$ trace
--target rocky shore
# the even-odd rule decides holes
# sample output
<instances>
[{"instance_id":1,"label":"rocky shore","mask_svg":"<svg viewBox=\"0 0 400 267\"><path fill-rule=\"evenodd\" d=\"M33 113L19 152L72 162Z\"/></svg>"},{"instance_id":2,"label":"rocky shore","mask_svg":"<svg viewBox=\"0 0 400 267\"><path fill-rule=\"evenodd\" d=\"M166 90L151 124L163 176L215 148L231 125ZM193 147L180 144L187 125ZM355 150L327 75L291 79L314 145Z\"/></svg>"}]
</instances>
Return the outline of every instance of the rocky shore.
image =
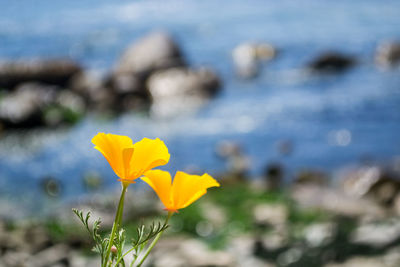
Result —
<instances>
[{"instance_id":1,"label":"rocky shore","mask_svg":"<svg viewBox=\"0 0 400 267\"><path fill-rule=\"evenodd\" d=\"M191 108L198 106L214 96L221 89L221 80L213 70L207 67L192 67L187 64L181 48L169 34L162 32L153 32L132 43L126 50L110 72L101 78L84 69L80 64L69 59L44 59L9 61L0 61L0 127L2 131L16 128L28 129L38 127L53 127L63 125L70 125L76 122L90 111L117 115L121 113L142 110L149 111L156 116L170 116Z\"/></svg>"},{"instance_id":2,"label":"rocky shore","mask_svg":"<svg viewBox=\"0 0 400 267\"><path fill-rule=\"evenodd\" d=\"M222 86L222 78L211 68L204 66L189 66L180 45L166 32L152 32L135 41L125 49L110 71L101 77L84 68L80 63L67 59L39 59L11 61L0 61L0 130L21 129L29 129L39 127L55 127L74 124L90 111L116 115L126 112L145 111L156 117L167 117L176 115L203 105L220 91ZM238 77L248 79L256 77L269 62L276 59L282 51L267 42L245 42L232 49L233 62ZM312 75L339 73L344 72L361 63L361 60L352 55L343 54L339 51L327 51L310 60L302 69ZM383 42L376 50L375 61L380 67L389 68L397 66L400 61L398 42Z\"/></svg>"},{"instance_id":3,"label":"rocky shore","mask_svg":"<svg viewBox=\"0 0 400 267\"><path fill-rule=\"evenodd\" d=\"M183 210L172 218L169 229L155 249L146 266L342 266L383 266L394 267L400 264L400 179L400 171L398 159L386 166L366 165L341 172L341 176L331 181L328 174L311 170L298 173L290 185L281 184L282 171L274 165L268 167L263 178L253 179L240 172L221 174L222 187L209 192L204 199ZM93 211L93 218L101 217L103 233L111 228L118 194L93 194L82 202L68 204L50 213L48 217L30 218L19 220L2 219L0 225L0 266L99 266L98 258L90 251L92 242L71 211L72 207ZM128 234L134 236L138 223L162 220L162 209L153 192L133 190L128 195L124 217L125 227Z\"/></svg>"}]
</instances>

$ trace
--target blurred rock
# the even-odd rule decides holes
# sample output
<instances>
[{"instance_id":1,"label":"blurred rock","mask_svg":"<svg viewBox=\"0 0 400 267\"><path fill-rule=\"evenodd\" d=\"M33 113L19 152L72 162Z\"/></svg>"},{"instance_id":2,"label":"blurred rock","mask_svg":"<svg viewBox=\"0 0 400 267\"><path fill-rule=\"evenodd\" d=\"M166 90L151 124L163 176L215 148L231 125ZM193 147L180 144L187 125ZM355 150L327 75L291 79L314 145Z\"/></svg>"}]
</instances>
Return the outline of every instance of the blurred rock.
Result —
<instances>
[{"instance_id":1,"label":"blurred rock","mask_svg":"<svg viewBox=\"0 0 400 267\"><path fill-rule=\"evenodd\" d=\"M329 177L323 172L316 170L310 169L306 169L298 172L295 177L293 183L295 185L305 185L309 184L323 186L323 185L327 185L329 181Z\"/></svg>"},{"instance_id":2,"label":"blurred rock","mask_svg":"<svg viewBox=\"0 0 400 267\"><path fill-rule=\"evenodd\" d=\"M31 60L7 62L0 62L0 87L11 89L22 83L29 82L37 82L60 86L62 87L67 85L73 76L82 70L81 66L77 63L73 61L65 59L56 59L52 60Z\"/></svg>"},{"instance_id":3,"label":"blurred rock","mask_svg":"<svg viewBox=\"0 0 400 267\"><path fill-rule=\"evenodd\" d=\"M32 266L53 266L56 264L62 264L59 266L69 266L69 254L70 248L67 246L63 244L60 244L53 246L36 254L29 261Z\"/></svg>"},{"instance_id":4,"label":"blurred rock","mask_svg":"<svg viewBox=\"0 0 400 267\"><path fill-rule=\"evenodd\" d=\"M357 256L359 257L354 257L348 260L343 263L331 263L324 266L327 267L361 267L359 266L366 267L395 267L398 265L394 265L390 266L383 263L381 258L377 257L367 257Z\"/></svg>"},{"instance_id":5,"label":"blurred rock","mask_svg":"<svg viewBox=\"0 0 400 267\"><path fill-rule=\"evenodd\" d=\"M216 155L226 160L227 166L227 171L221 176L225 177L224 179L224 183L232 183L243 182L247 175L250 168L251 163L250 159L244 152L241 146L237 142L227 140L223 140L218 143L216 147ZM265 185L263 188L265 189Z\"/></svg>"},{"instance_id":6,"label":"blurred rock","mask_svg":"<svg viewBox=\"0 0 400 267\"><path fill-rule=\"evenodd\" d=\"M49 107L44 110L43 115L46 126L53 126L51 127L59 126L63 124L71 124L75 123L80 120L86 111L86 105L84 100L82 97L71 91L63 90L58 93L54 103Z\"/></svg>"},{"instance_id":7,"label":"blurred rock","mask_svg":"<svg viewBox=\"0 0 400 267\"><path fill-rule=\"evenodd\" d=\"M270 60L275 57L276 53L276 49L269 44L265 43L243 43L234 48L232 54L233 60L236 70L238 76L242 78L252 78L258 75L259 71L259 66L260 62Z\"/></svg>"},{"instance_id":8,"label":"blurred rock","mask_svg":"<svg viewBox=\"0 0 400 267\"><path fill-rule=\"evenodd\" d=\"M216 266L214 267L234 266L234 260L229 253L221 251L211 251L203 242L193 239L186 240L178 239L170 239L161 240L159 242L153 251L154 262L154 266L175 266L184 267Z\"/></svg>"},{"instance_id":9,"label":"blurred rock","mask_svg":"<svg viewBox=\"0 0 400 267\"><path fill-rule=\"evenodd\" d=\"M309 63L308 66L312 71L332 73L345 71L356 64L356 59L350 56L348 56L338 52L327 52L318 56Z\"/></svg>"},{"instance_id":10,"label":"blurred rock","mask_svg":"<svg viewBox=\"0 0 400 267\"><path fill-rule=\"evenodd\" d=\"M212 70L205 68L195 69L174 68L157 72L151 75L147 84L152 100L152 111L155 116L168 116L174 114L178 114L183 111L192 109L200 106L206 102L218 92L220 88L220 81L218 76Z\"/></svg>"},{"instance_id":11,"label":"blurred rock","mask_svg":"<svg viewBox=\"0 0 400 267\"><path fill-rule=\"evenodd\" d=\"M233 141L225 140L221 140L216 146L215 153L216 151L217 156L218 156L225 159L227 158L241 154L242 154L242 150L241 145Z\"/></svg>"},{"instance_id":12,"label":"blurred rock","mask_svg":"<svg viewBox=\"0 0 400 267\"><path fill-rule=\"evenodd\" d=\"M82 96L88 106L93 110L97 111L106 112L113 111L116 105L120 104L117 100L117 94L114 90L112 84L107 84L102 78L98 77L93 73L85 71L78 74L73 77L69 85L71 90L81 96ZM109 83L112 81L107 81Z\"/></svg>"},{"instance_id":13,"label":"blurred rock","mask_svg":"<svg viewBox=\"0 0 400 267\"><path fill-rule=\"evenodd\" d=\"M304 229L304 233L305 239L308 244L313 247L319 247L328 244L334 238L336 230L336 228L335 224L331 223L320 223L316 224L313 224Z\"/></svg>"},{"instance_id":14,"label":"blurred rock","mask_svg":"<svg viewBox=\"0 0 400 267\"><path fill-rule=\"evenodd\" d=\"M396 175L387 171L380 167L376 166L369 166L365 167L361 167L357 169L352 171L343 177L343 190L348 194L356 197L360 197L367 196L372 198L380 204L385 205L391 205L393 202L396 196L400 191L400 181Z\"/></svg>"},{"instance_id":15,"label":"blurred rock","mask_svg":"<svg viewBox=\"0 0 400 267\"><path fill-rule=\"evenodd\" d=\"M375 60L378 65L385 67L392 67L399 64L400 62L400 42L382 42L378 47L376 51Z\"/></svg>"},{"instance_id":16,"label":"blurred rock","mask_svg":"<svg viewBox=\"0 0 400 267\"><path fill-rule=\"evenodd\" d=\"M6 128L28 128L32 127L43 126L45 123L43 116L43 111L46 107L55 102L58 89L53 86L47 86L35 83L27 83L20 86L13 92L7 95L0 100L0 123Z\"/></svg>"},{"instance_id":17,"label":"blurred rock","mask_svg":"<svg viewBox=\"0 0 400 267\"><path fill-rule=\"evenodd\" d=\"M230 254L235 256L235 260L236 264L232 266L240 267L241 266L264 267L272 267L276 265L271 264L258 258L254 255L254 238L247 236L241 236L233 239L230 246L229 245L228 251Z\"/></svg>"},{"instance_id":18,"label":"blurred rock","mask_svg":"<svg viewBox=\"0 0 400 267\"><path fill-rule=\"evenodd\" d=\"M26 227L21 232L21 239L23 240L24 244L23 248L22 249L27 251L32 254L34 254L53 245L53 243L50 237L46 231L42 226L34 225L30 225L32 226Z\"/></svg>"},{"instance_id":19,"label":"blurred rock","mask_svg":"<svg viewBox=\"0 0 400 267\"><path fill-rule=\"evenodd\" d=\"M86 110L86 106L82 97L70 91L62 90L55 86L46 85L37 83L26 83L20 85L12 92L0 99L0 123L4 129L11 128L29 128L45 126L58 126L65 123L70 124L77 122L82 117Z\"/></svg>"},{"instance_id":20,"label":"blurred rock","mask_svg":"<svg viewBox=\"0 0 400 267\"><path fill-rule=\"evenodd\" d=\"M294 200L304 207L323 210L335 214L353 217L365 216L372 217L381 218L385 216L385 211L375 203L367 199L361 199L345 194L344 193L331 188L309 185L305 186L295 187L292 192L292 196Z\"/></svg>"},{"instance_id":21,"label":"blurred rock","mask_svg":"<svg viewBox=\"0 0 400 267\"><path fill-rule=\"evenodd\" d=\"M253 215L254 221L257 225L276 226L280 227L278 226L285 224L288 217L288 211L286 207L286 206L279 204L259 204L255 206L253 210Z\"/></svg>"},{"instance_id":22,"label":"blurred rock","mask_svg":"<svg viewBox=\"0 0 400 267\"><path fill-rule=\"evenodd\" d=\"M283 181L283 168L280 164L274 163L272 163L267 165L264 171L264 175L263 175L267 186L267 190L276 190L281 189Z\"/></svg>"},{"instance_id":23,"label":"blurred rock","mask_svg":"<svg viewBox=\"0 0 400 267\"><path fill-rule=\"evenodd\" d=\"M384 222L380 223L375 222L369 223L364 223L357 227L353 234L352 239L353 242L359 244L366 244L373 247L384 247L394 243L394 242L399 243L400 241L400 223L397 219L391 220L393 221L388 220Z\"/></svg>"},{"instance_id":24,"label":"blurred rock","mask_svg":"<svg viewBox=\"0 0 400 267\"><path fill-rule=\"evenodd\" d=\"M3 265L9 267L14 267L29 266L28 264L30 260L30 256L27 252L15 251L7 251L4 256L0 258L0 265L2 261ZM36 267L36 265L32 265L30 266Z\"/></svg>"},{"instance_id":25,"label":"blurred rock","mask_svg":"<svg viewBox=\"0 0 400 267\"><path fill-rule=\"evenodd\" d=\"M117 76L121 74L147 75L154 71L173 67L184 66L185 65L181 50L178 45L169 34L162 32L153 32L136 41L124 52L116 66L115 71Z\"/></svg>"},{"instance_id":26,"label":"blurred rock","mask_svg":"<svg viewBox=\"0 0 400 267\"><path fill-rule=\"evenodd\" d=\"M113 107L116 111L121 112L129 110L141 109L146 106L150 99L149 91L147 89L147 81L150 75L157 71L164 70L169 68L182 67L186 66L181 50L178 45L170 35L164 32L153 32L136 41L126 49L117 63L112 74L106 80L105 87L110 88L115 97L115 103Z\"/></svg>"}]
</instances>

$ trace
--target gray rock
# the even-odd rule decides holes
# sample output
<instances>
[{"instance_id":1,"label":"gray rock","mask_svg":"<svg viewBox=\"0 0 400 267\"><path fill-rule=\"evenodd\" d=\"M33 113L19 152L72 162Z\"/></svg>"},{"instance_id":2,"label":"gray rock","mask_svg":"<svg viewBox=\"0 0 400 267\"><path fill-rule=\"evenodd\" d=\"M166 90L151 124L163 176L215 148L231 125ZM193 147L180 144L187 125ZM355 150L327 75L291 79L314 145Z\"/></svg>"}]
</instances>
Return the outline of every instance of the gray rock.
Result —
<instances>
[{"instance_id":1,"label":"gray rock","mask_svg":"<svg viewBox=\"0 0 400 267\"><path fill-rule=\"evenodd\" d=\"M375 59L376 63L384 67L392 67L399 64L400 62L400 42L384 42L379 45L376 52Z\"/></svg>"},{"instance_id":2,"label":"gray rock","mask_svg":"<svg viewBox=\"0 0 400 267\"><path fill-rule=\"evenodd\" d=\"M382 222L374 222L361 224L354 232L352 238L352 242L359 244L366 244L375 247L384 247L400 239L400 222L396 219L389 220Z\"/></svg>"},{"instance_id":3,"label":"gray rock","mask_svg":"<svg viewBox=\"0 0 400 267\"><path fill-rule=\"evenodd\" d=\"M220 81L217 75L212 70L205 68L196 69L196 70L181 68L174 68L157 72L151 75L148 81L147 86L152 99L152 111L155 116L166 116L178 114L180 112L198 107L207 102L209 98L215 95L220 90Z\"/></svg>"},{"instance_id":4,"label":"gray rock","mask_svg":"<svg viewBox=\"0 0 400 267\"><path fill-rule=\"evenodd\" d=\"M359 266L366 267L395 267L399 265L386 265L382 260L380 257L367 257L357 256L359 257L354 257L345 261L344 263L331 263L324 266L327 267L361 267Z\"/></svg>"},{"instance_id":5,"label":"gray rock","mask_svg":"<svg viewBox=\"0 0 400 267\"><path fill-rule=\"evenodd\" d=\"M57 88L53 86L47 86L35 83L27 83L20 86L13 92L7 95L0 100L0 124L6 127L17 128L26 128L45 125L42 115L43 109L55 101L57 94Z\"/></svg>"},{"instance_id":6,"label":"gray rock","mask_svg":"<svg viewBox=\"0 0 400 267\"><path fill-rule=\"evenodd\" d=\"M294 179L293 184L297 186L300 185L304 185L308 184L315 185L323 186L328 184L329 178L326 173L317 170L311 169L306 169L299 171L296 175Z\"/></svg>"},{"instance_id":7,"label":"gray rock","mask_svg":"<svg viewBox=\"0 0 400 267\"><path fill-rule=\"evenodd\" d=\"M29 261L29 263L33 265L30 266L52 266L59 263L67 262L68 263L63 266L70 266L68 265L69 259L69 254L70 250L69 247L63 244L59 244L46 249L41 251L33 256Z\"/></svg>"},{"instance_id":8,"label":"gray rock","mask_svg":"<svg viewBox=\"0 0 400 267\"><path fill-rule=\"evenodd\" d=\"M56 59L52 60L31 60L10 62L8 61L0 62L0 87L11 89L20 84L31 81L49 84L61 86L67 85L71 78L82 70L81 66L77 63L73 61L65 59Z\"/></svg>"},{"instance_id":9,"label":"gray rock","mask_svg":"<svg viewBox=\"0 0 400 267\"><path fill-rule=\"evenodd\" d=\"M368 199L360 199L353 196L350 196L340 191L334 189L312 185L306 185L294 188L291 194L294 200L298 202L303 207L319 209L341 215L354 217L361 216L370 216L378 218L381 218L385 216L385 212L382 208L372 201Z\"/></svg>"},{"instance_id":10,"label":"gray rock","mask_svg":"<svg viewBox=\"0 0 400 267\"><path fill-rule=\"evenodd\" d=\"M243 43L234 48L232 54L233 61L235 66L237 75L242 78L252 78L258 75L260 66L260 62L270 60L276 56L276 49L269 44L265 43Z\"/></svg>"},{"instance_id":11,"label":"gray rock","mask_svg":"<svg viewBox=\"0 0 400 267\"><path fill-rule=\"evenodd\" d=\"M319 72L335 73L344 71L352 67L356 64L356 60L354 57L350 56L337 52L327 52L318 56L309 63L308 66L312 71Z\"/></svg>"},{"instance_id":12,"label":"gray rock","mask_svg":"<svg viewBox=\"0 0 400 267\"><path fill-rule=\"evenodd\" d=\"M170 35L164 32L153 32L136 41L124 52L115 69L115 73L119 75L124 74L145 75L156 70L185 65L180 48Z\"/></svg>"},{"instance_id":13,"label":"gray rock","mask_svg":"<svg viewBox=\"0 0 400 267\"><path fill-rule=\"evenodd\" d=\"M304 229L304 235L305 239L309 245L313 247L317 247L325 245L331 241L334 237L336 233L336 225L332 223L321 223L317 224L313 224Z\"/></svg>"},{"instance_id":14,"label":"gray rock","mask_svg":"<svg viewBox=\"0 0 400 267\"><path fill-rule=\"evenodd\" d=\"M254 207L253 212L253 216L255 223L262 225L268 224L267 225L279 226L285 224L287 220L288 216L288 212L287 207L281 204L259 204Z\"/></svg>"},{"instance_id":15,"label":"gray rock","mask_svg":"<svg viewBox=\"0 0 400 267\"><path fill-rule=\"evenodd\" d=\"M392 205L394 201L396 196L400 191L400 182L397 177L395 173L389 172L382 168L378 166L368 166L366 167L361 167L351 171L345 175L342 179L343 190L349 195L357 197L364 197L366 196L372 198L380 204L385 205Z\"/></svg>"}]
</instances>

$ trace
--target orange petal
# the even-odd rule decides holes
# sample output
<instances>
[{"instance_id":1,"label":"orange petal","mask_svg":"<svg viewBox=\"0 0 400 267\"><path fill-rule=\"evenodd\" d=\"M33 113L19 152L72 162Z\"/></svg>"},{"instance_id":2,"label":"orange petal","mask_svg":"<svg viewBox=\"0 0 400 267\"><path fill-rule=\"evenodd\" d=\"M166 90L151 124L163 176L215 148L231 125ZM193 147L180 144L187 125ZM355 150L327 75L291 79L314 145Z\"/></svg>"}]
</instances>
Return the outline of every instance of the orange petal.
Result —
<instances>
[{"instance_id":1,"label":"orange petal","mask_svg":"<svg viewBox=\"0 0 400 267\"><path fill-rule=\"evenodd\" d=\"M152 187L159 197L161 201L167 209L174 208L172 207L171 192L171 176L168 171L156 170L151 170L146 172L144 177L141 178L142 180Z\"/></svg>"},{"instance_id":2,"label":"orange petal","mask_svg":"<svg viewBox=\"0 0 400 267\"><path fill-rule=\"evenodd\" d=\"M167 164L171 155L168 153L168 149L165 145L164 142L159 139L154 139L143 138L142 140L134 144L134 152L132 156L131 163L131 168L132 176L139 177L149 170L155 167Z\"/></svg>"},{"instance_id":3,"label":"orange petal","mask_svg":"<svg viewBox=\"0 0 400 267\"><path fill-rule=\"evenodd\" d=\"M172 196L175 208L178 209L184 208L186 207L198 199L207 192L207 189L211 187L218 187L220 186L218 182L208 174L205 174L201 176L197 175L192 175L177 171L174 180L172 187Z\"/></svg>"},{"instance_id":4,"label":"orange petal","mask_svg":"<svg viewBox=\"0 0 400 267\"><path fill-rule=\"evenodd\" d=\"M132 141L129 137L125 136L111 134L99 133L93 137L92 142L95 146L94 148L100 151L107 160L114 171L121 179L128 179L129 166L133 153L133 145Z\"/></svg>"}]
</instances>

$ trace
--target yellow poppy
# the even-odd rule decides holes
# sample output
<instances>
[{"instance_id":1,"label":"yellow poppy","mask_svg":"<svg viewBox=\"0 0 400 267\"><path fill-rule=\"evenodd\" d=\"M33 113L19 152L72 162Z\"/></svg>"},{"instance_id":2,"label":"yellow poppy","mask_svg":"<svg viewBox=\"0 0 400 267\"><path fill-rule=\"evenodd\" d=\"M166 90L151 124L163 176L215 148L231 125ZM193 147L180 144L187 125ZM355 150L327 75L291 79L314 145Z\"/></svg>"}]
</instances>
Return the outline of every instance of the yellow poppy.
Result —
<instances>
[{"instance_id":1,"label":"yellow poppy","mask_svg":"<svg viewBox=\"0 0 400 267\"><path fill-rule=\"evenodd\" d=\"M175 176L173 183L169 172L160 170L150 170L145 173L141 179L151 186L157 194L164 205L166 210L173 212L186 207L198 199L206 193L208 188L213 187L218 187L221 185L213 178L207 174L201 175L203 176L186 174L186 173L178 171Z\"/></svg>"},{"instance_id":2,"label":"yellow poppy","mask_svg":"<svg viewBox=\"0 0 400 267\"><path fill-rule=\"evenodd\" d=\"M123 183L134 183L135 179L143 175L147 171L158 166L164 165L168 163L170 156L168 149L165 145L164 142L159 139L152 139L144 138L140 141L134 144L130 138L125 136L111 134L99 133L93 137L92 142L95 146L94 148L100 151L107 160L114 171Z\"/></svg>"}]
</instances>

